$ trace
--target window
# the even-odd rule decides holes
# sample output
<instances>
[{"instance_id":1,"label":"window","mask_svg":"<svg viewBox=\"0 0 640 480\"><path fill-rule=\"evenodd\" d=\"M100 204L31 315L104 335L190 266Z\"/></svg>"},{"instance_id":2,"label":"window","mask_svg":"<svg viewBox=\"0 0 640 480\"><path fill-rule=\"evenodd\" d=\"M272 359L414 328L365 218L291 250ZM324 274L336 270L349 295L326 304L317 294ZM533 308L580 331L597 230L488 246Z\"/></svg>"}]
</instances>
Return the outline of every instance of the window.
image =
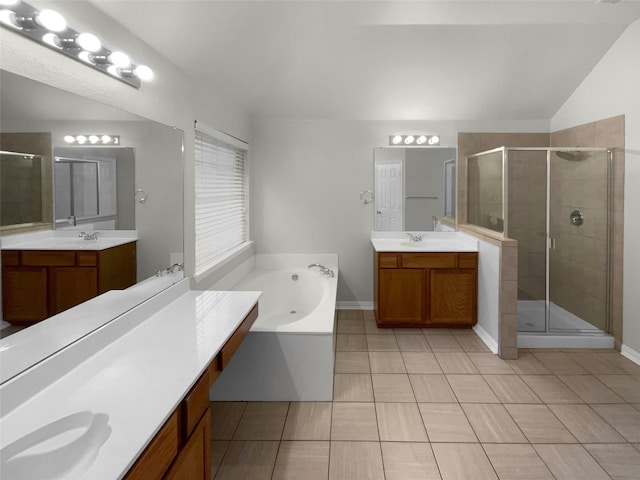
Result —
<instances>
[{"instance_id":1,"label":"window","mask_svg":"<svg viewBox=\"0 0 640 480\"><path fill-rule=\"evenodd\" d=\"M195 226L196 240L195 250L196 258L195 275L200 275L241 249L249 241L248 228L248 187L246 163L247 149L248 145L224 134L213 136L196 129L195 136Z\"/></svg>"}]
</instances>

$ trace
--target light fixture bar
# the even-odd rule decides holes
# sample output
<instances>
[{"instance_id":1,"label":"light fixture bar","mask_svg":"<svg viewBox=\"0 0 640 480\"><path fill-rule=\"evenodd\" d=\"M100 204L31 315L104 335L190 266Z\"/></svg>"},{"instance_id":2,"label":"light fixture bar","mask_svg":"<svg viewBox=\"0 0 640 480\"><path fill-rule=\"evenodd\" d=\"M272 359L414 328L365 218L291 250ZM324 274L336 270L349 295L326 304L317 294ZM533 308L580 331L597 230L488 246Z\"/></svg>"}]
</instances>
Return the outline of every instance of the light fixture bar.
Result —
<instances>
[{"instance_id":1,"label":"light fixture bar","mask_svg":"<svg viewBox=\"0 0 640 480\"><path fill-rule=\"evenodd\" d=\"M18 0L15 4L5 1L0 2L0 25L50 48L136 88L140 88L141 80L146 81L153 79L153 73L150 68L143 65L136 65L131 63L128 56L122 52L111 50L103 46L97 36L87 32L79 32L69 27L63 17L59 13L49 9L40 11L23 1Z\"/></svg>"},{"instance_id":2,"label":"light fixture bar","mask_svg":"<svg viewBox=\"0 0 640 480\"><path fill-rule=\"evenodd\" d=\"M422 146L426 147L433 146L439 146L440 142L440 139L438 135L428 134L414 134L402 135L398 134L389 136L389 145L401 147L408 146Z\"/></svg>"},{"instance_id":3,"label":"light fixture bar","mask_svg":"<svg viewBox=\"0 0 640 480\"><path fill-rule=\"evenodd\" d=\"M95 134L69 134L64 136L64 142L70 145L93 146L120 146L120 135Z\"/></svg>"}]
</instances>

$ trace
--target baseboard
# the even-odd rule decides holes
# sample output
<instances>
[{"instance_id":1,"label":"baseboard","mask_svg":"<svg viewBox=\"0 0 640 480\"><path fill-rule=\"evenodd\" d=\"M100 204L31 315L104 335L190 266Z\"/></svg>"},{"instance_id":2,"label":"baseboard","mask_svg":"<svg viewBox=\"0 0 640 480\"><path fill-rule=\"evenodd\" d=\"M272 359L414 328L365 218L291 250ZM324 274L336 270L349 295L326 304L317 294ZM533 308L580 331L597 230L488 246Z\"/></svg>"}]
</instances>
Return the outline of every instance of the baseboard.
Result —
<instances>
[{"instance_id":1,"label":"baseboard","mask_svg":"<svg viewBox=\"0 0 640 480\"><path fill-rule=\"evenodd\" d=\"M473 328L475 332L491 351L492 353L497 354L498 352L498 344L480 325L476 324Z\"/></svg>"},{"instance_id":2,"label":"baseboard","mask_svg":"<svg viewBox=\"0 0 640 480\"><path fill-rule=\"evenodd\" d=\"M640 352L637 351L623 344L621 348L621 355L632 361L637 364L640 365Z\"/></svg>"},{"instance_id":3,"label":"baseboard","mask_svg":"<svg viewBox=\"0 0 640 480\"><path fill-rule=\"evenodd\" d=\"M374 310L374 305L372 301L358 302L360 301L338 301L337 304L337 309L342 310Z\"/></svg>"}]
</instances>

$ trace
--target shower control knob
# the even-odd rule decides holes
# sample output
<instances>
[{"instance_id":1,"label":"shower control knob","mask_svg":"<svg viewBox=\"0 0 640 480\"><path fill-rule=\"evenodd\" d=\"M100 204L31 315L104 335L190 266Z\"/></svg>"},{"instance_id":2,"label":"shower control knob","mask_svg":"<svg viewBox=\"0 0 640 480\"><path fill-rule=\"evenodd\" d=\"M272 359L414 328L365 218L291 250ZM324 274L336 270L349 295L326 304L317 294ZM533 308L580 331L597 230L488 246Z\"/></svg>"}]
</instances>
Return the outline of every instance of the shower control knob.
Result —
<instances>
[{"instance_id":1,"label":"shower control knob","mask_svg":"<svg viewBox=\"0 0 640 480\"><path fill-rule=\"evenodd\" d=\"M575 210L571 212L570 217L570 221L572 225L579 226L583 224L584 222L584 216L582 212L578 210Z\"/></svg>"}]
</instances>

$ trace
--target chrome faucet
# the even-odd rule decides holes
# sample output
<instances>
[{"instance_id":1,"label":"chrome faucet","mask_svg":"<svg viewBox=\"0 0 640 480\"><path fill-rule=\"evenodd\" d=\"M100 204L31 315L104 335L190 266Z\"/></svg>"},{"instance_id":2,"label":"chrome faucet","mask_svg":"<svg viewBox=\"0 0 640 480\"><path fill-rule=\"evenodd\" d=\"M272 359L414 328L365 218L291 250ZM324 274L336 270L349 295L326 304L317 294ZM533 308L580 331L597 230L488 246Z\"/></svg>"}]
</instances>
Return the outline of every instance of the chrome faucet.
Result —
<instances>
[{"instance_id":1,"label":"chrome faucet","mask_svg":"<svg viewBox=\"0 0 640 480\"><path fill-rule=\"evenodd\" d=\"M421 234L417 234L407 233L408 237L409 237L410 241L414 242L418 242L422 240L423 239L423 235Z\"/></svg>"},{"instance_id":2,"label":"chrome faucet","mask_svg":"<svg viewBox=\"0 0 640 480\"><path fill-rule=\"evenodd\" d=\"M166 272L171 273L175 273L173 272L177 269L179 271L184 271L184 265L180 263L174 263L174 264L167 268L166 271Z\"/></svg>"},{"instance_id":3,"label":"chrome faucet","mask_svg":"<svg viewBox=\"0 0 640 480\"><path fill-rule=\"evenodd\" d=\"M84 240L90 241L91 240L97 240L98 238L98 232L95 232L91 234L88 233L83 231L77 236L85 239Z\"/></svg>"},{"instance_id":4,"label":"chrome faucet","mask_svg":"<svg viewBox=\"0 0 640 480\"><path fill-rule=\"evenodd\" d=\"M335 275L334 271L332 269L328 268L323 265L319 263L315 263L308 265L308 269L315 267L319 267L322 271L322 273L333 278Z\"/></svg>"}]
</instances>

